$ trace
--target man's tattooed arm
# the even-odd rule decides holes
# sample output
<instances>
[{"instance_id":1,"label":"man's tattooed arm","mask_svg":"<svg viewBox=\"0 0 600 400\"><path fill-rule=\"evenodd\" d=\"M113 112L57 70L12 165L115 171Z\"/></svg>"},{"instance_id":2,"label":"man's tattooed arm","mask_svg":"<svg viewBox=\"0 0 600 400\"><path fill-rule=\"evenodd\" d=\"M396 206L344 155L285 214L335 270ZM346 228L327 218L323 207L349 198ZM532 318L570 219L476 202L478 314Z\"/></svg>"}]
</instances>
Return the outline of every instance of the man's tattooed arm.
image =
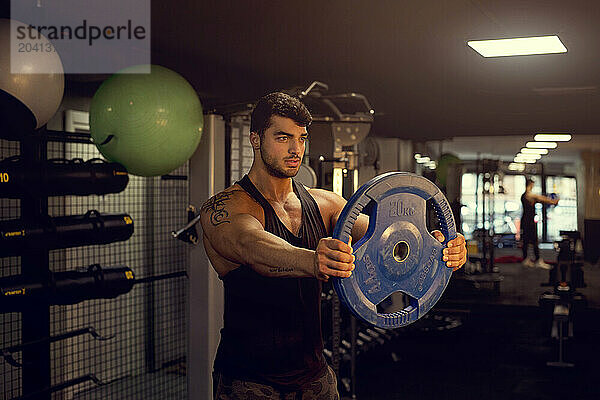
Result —
<instances>
[{"instance_id":1,"label":"man's tattooed arm","mask_svg":"<svg viewBox=\"0 0 600 400\"><path fill-rule=\"evenodd\" d=\"M201 208L201 212L208 214L210 214L210 222L213 226L217 226L224 223L230 223L229 214L226 208L228 202L232 196L232 192L224 192L216 195L207 200Z\"/></svg>"},{"instance_id":2,"label":"man's tattooed arm","mask_svg":"<svg viewBox=\"0 0 600 400\"><path fill-rule=\"evenodd\" d=\"M246 265L261 275L269 277L315 277L315 251L294 246L272 233L265 231L264 227L254 214L260 212L257 204L250 203L250 199L233 190L220 193L210 198L201 208L201 220L203 232L203 240L205 244L210 244L208 254L214 266L223 262L219 257L235 264Z\"/></svg>"}]
</instances>

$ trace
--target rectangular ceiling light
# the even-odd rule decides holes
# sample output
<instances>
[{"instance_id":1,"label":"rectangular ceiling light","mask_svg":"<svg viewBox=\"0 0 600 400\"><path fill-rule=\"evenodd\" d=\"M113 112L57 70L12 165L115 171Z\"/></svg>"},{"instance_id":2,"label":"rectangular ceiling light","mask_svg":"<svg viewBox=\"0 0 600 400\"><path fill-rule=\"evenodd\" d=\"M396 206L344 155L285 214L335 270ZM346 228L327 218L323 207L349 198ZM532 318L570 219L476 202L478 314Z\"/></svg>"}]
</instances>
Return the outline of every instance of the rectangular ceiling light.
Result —
<instances>
[{"instance_id":1,"label":"rectangular ceiling light","mask_svg":"<svg viewBox=\"0 0 600 400\"><path fill-rule=\"evenodd\" d=\"M521 148L520 153L525 154L539 154L543 155L548 154L548 149L544 148L531 148L523 147L525 148Z\"/></svg>"},{"instance_id":2,"label":"rectangular ceiling light","mask_svg":"<svg viewBox=\"0 0 600 400\"><path fill-rule=\"evenodd\" d=\"M523 156L518 155L514 157L513 162L518 163L530 162L534 162L537 161L538 158L523 157Z\"/></svg>"},{"instance_id":3,"label":"rectangular ceiling light","mask_svg":"<svg viewBox=\"0 0 600 400\"><path fill-rule=\"evenodd\" d=\"M496 57L525 55L544 54L561 53L568 52L566 48L557 36L551 36L530 37L520 38L500 39L486 40L468 41L467 44L484 57Z\"/></svg>"},{"instance_id":4,"label":"rectangular ceiling light","mask_svg":"<svg viewBox=\"0 0 600 400\"><path fill-rule=\"evenodd\" d=\"M537 134L533 137L535 141L547 141L562 142L566 142L571 140L572 136L569 134Z\"/></svg>"},{"instance_id":5,"label":"rectangular ceiling light","mask_svg":"<svg viewBox=\"0 0 600 400\"><path fill-rule=\"evenodd\" d=\"M534 160L537 160L543 157L539 154L528 154L516 153L518 154L514 157L517 158L522 159L526 159L530 158Z\"/></svg>"},{"instance_id":6,"label":"rectangular ceiling light","mask_svg":"<svg viewBox=\"0 0 600 400\"><path fill-rule=\"evenodd\" d=\"M534 142L528 142L526 143L526 147L531 148L540 148L553 149L557 147L557 143L553 142L542 142L536 141Z\"/></svg>"},{"instance_id":7,"label":"rectangular ceiling light","mask_svg":"<svg viewBox=\"0 0 600 400\"><path fill-rule=\"evenodd\" d=\"M516 158L529 159L539 159L543 156L539 154L528 154L516 153L518 154L514 157Z\"/></svg>"},{"instance_id":8,"label":"rectangular ceiling light","mask_svg":"<svg viewBox=\"0 0 600 400\"><path fill-rule=\"evenodd\" d=\"M526 168L525 167L524 163L517 163L513 162L508 165L508 169L514 171L522 171Z\"/></svg>"}]
</instances>

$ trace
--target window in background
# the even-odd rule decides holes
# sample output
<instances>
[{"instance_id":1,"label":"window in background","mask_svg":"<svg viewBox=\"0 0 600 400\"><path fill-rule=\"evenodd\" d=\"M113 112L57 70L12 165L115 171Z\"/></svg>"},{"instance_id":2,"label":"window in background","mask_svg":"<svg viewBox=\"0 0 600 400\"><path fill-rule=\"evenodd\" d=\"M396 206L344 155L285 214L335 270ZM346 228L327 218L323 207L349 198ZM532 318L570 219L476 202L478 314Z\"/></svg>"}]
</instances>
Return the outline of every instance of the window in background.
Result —
<instances>
[{"instance_id":1,"label":"window in background","mask_svg":"<svg viewBox=\"0 0 600 400\"><path fill-rule=\"evenodd\" d=\"M494 232L498 234L514 234L518 236L522 211L521 203L520 199L525 189L525 178L520 175L506 175L498 183L498 189L495 201L495 211Z\"/></svg>"},{"instance_id":2,"label":"window in background","mask_svg":"<svg viewBox=\"0 0 600 400\"><path fill-rule=\"evenodd\" d=\"M478 206L481 211L482 202L480 193L477 197L476 194L477 187L481 193L482 181L481 176L479 179L479 185L477 185L475 173L467 173L462 176L461 197L461 202L462 206L461 210L462 224L462 229L466 238L470 239L474 230L478 228L477 223L480 222L476 220L476 210ZM481 220L481 216L480 214L478 219ZM476 202L476 197L478 201Z\"/></svg>"},{"instance_id":3,"label":"window in background","mask_svg":"<svg viewBox=\"0 0 600 400\"><path fill-rule=\"evenodd\" d=\"M546 177L546 186L548 194L555 193L560 197L560 203L555 207L549 207L547 210L547 236L549 241L560 240L559 232L562 230L569 231L577 231L577 194L576 179L572 177Z\"/></svg>"},{"instance_id":4,"label":"window in background","mask_svg":"<svg viewBox=\"0 0 600 400\"><path fill-rule=\"evenodd\" d=\"M521 196L525 191L525 177L521 175L504 175L501 179L498 175L494 181L493 198L494 217L493 222L493 229L495 234L515 234L518 239L522 213ZM475 173L465 173L462 178L461 201L463 205L461 212L462 218L462 227L466 238L471 238L474 230L482 227L482 216L483 206L481 193L483 185L481 175L477 186ZM538 204L536 208L536 221L538 221L538 233L541 238L542 230L542 206ZM541 181L540 177L534 177L535 182L533 192L542 194ZM490 212L488 203L486 207L486 213ZM489 223L484 228L489 229ZM477 197L475 191L478 191Z\"/></svg>"},{"instance_id":5,"label":"window in background","mask_svg":"<svg viewBox=\"0 0 600 400\"><path fill-rule=\"evenodd\" d=\"M493 198L494 210L493 228L495 234L515 234L518 241L522 211L521 196L525 191L525 177L521 175L506 175L494 181L494 194ZM547 208L547 241L554 241L560 239L559 230L577 230L577 202L576 179L571 177L546 177L547 194L554 193L560 195L560 204L556 207ZM481 175L477 186L476 173L465 173L462 178L461 203L462 228L466 238L470 239L474 230L482 227L482 214L483 207L481 191L483 186ZM543 233L543 205L538 202L535 206L538 237L541 242ZM533 176L534 184L533 193L542 194L541 176ZM490 207L486 203L486 208Z\"/></svg>"}]
</instances>

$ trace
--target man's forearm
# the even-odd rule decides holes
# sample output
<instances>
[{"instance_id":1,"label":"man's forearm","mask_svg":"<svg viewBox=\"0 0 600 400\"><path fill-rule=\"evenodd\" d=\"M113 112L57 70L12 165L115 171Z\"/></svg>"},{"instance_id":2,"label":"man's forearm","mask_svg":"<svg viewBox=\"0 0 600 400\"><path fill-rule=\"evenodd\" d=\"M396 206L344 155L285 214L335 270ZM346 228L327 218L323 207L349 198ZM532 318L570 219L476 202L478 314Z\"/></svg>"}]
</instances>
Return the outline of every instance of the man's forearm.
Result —
<instances>
[{"instance_id":1,"label":"man's forearm","mask_svg":"<svg viewBox=\"0 0 600 400\"><path fill-rule=\"evenodd\" d=\"M242 249L245 253L243 258L247 260L250 267L263 276L274 277L315 277L315 251L293 246L284 240L276 236L264 231L258 231L251 235L248 235L241 240Z\"/></svg>"}]
</instances>

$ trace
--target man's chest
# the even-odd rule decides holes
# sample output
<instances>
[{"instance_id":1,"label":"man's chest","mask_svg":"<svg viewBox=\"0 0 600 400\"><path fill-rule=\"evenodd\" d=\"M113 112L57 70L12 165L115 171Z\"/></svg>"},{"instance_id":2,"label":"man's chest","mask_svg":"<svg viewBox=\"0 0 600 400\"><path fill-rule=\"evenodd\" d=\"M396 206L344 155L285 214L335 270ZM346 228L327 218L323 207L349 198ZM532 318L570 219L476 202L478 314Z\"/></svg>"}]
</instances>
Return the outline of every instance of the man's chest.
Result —
<instances>
[{"instance_id":1,"label":"man's chest","mask_svg":"<svg viewBox=\"0 0 600 400\"><path fill-rule=\"evenodd\" d=\"M285 202L269 202L279 220L285 225L287 229L295 235L298 236L300 230L302 225L303 217L303 212L308 211L303 209L303 207L298 197L294 196L294 199L290 199ZM318 199L314 199L318 207L317 211L322 215L320 215L324 223L327 234L331 233L333 227L330 226L330 222L331 216L326 203L320 204Z\"/></svg>"}]
</instances>

